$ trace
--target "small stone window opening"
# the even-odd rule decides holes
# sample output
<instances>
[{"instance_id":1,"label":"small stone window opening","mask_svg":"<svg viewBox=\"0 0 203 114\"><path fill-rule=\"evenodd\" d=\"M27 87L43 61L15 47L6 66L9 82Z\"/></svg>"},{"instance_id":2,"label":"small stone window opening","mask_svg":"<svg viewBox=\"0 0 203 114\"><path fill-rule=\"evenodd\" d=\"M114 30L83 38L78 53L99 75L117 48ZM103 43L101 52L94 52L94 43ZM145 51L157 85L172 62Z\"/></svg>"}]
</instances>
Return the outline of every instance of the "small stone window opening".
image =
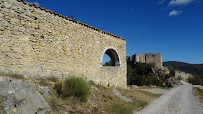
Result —
<instances>
[{"instance_id":1,"label":"small stone window opening","mask_svg":"<svg viewBox=\"0 0 203 114\"><path fill-rule=\"evenodd\" d=\"M102 65L103 66L120 66L120 62L119 57L117 53L114 49L110 49L106 50L106 51L103 56Z\"/></svg>"}]
</instances>

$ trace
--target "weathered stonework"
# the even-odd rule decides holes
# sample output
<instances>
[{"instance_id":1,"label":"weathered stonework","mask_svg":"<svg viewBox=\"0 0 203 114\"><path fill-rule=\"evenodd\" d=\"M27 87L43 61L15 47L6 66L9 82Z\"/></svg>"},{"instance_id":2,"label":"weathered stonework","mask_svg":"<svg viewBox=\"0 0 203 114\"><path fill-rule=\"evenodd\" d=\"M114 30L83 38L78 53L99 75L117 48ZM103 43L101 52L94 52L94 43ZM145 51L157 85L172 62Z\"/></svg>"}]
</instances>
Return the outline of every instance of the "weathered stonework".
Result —
<instances>
[{"instance_id":1,"label":"weathered stonework","mask_svg":"<svg viewBox=\"0 0 203 114\"><path fill-rule=\"evenodd\" d=\"M140 63L153 64L155 65L155 68L159 69L163 69L162 61L162 57L160 53L156 54L148 53L144 53L146 54L135 54L131 56L127 56L127 60L128 64L133 65L137 63Z\"/></svg>"},{"instance_id":2,"label":"weathered stonework","mask_svg":"<svg viewBox=\"0 0 203 114\"><path fill-rule=\"evenodd\" d=\"M180 79L184 81L188 82L188 78L192 77L194 76L188 73L182 72L184 71L175 70L175 77L178 79Z\"/></svg>"},{"instance_id":3,"label":"weathered stonework","mask_svg":"<svg viewBox=\"0 0 203 114\"><path fill-rule=\"evenodd\" d=\"M139 62L142 63L146 63L146 61L145 54L140 54L139 58Z\"/></svg>"},{"instance_id":4,"label":"weathered stonework","mask_svg":"<svg viewBox=\"0 0 203 114\"><path fill-rule=\"evenodd\" d=\"M40 77L52 76L56 76L60 78L64 78L70 75L78 75L88 80L92 80L96 83L106 85L121 87L126 87L126 43L125 39L119 37L85 24L40 7L33 4L29 4L22 0L1 0L0 4L0 68L1 72L10 72L24 75L24 76L33 78ZM108 48L116 51L118 55L119 59L119 66L110 67L106 67L102 66L102 59L105 52Z\"/></svg>"},{"instance_id":5,"label":"weathered stonework","mask_svg":"<svg viewBox=\"0 0 203 114\"><path fill-rule=\"evenodd\" d=\"M160 53L156 54L148 53L145 54L146 58L145 56L146 60L147 65L148 64L152 63L150 64L154 64L157 69L162 69L163 65L162 64L162 57Z\"/></svg>"}]
</instances>

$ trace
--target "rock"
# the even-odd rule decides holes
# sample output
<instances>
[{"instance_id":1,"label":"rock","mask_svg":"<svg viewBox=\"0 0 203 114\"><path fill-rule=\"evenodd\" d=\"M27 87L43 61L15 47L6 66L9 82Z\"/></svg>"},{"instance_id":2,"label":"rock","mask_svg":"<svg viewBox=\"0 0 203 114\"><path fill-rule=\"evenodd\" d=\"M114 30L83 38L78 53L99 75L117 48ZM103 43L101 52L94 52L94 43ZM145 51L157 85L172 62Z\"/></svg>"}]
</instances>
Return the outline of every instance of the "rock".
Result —
<instances>
[{"instance_id":1,"label":"rock","mask_svg":"<svg viewBox=\"0 0 203 114\"><path fill-rule=\"evenodd\" d=\"M36 89L38 89L39 93L43 95L45 98L50 96L51 91L50 90L48 87L44 87L40 86Z\"/></svg>"},{"instance_id":2,"label":"rock","mask_svg":"<svg viewBox=\"0 0 203 114\"><path fill-rule=\"evenodd\" d=\"M139 87L136 85L132 85L132 88L138 89Z\"/></svg>"},{"instance_id":3,"label":"rock","mask_svg":"<svg viewBox=\"0 0 203 114\"><path fill-rule=\"evenodd\" d=\"M126 102L128 102L132 103L133 102L132 99L128 98L124 95L122 95L119 91L114 88L112 90L114 94L122 100Z\"/></svg>"},{"instance_id":4,"label":"rock","mask_svg":"<svg viewBox=\"0 0 203 114\"><path fill-rule=\"evenodd\" d=\"M29 83L24 82L21 80L17 80L6 77L0 77L0 96L2 96L6 99L4 99L4 104L5 110L9 113L30 114L38 113L43 114L48 110L50 110L50 107L43 97L38 93L33 85ZM39 111L40 109L40 113Z\"/></svg>"}]
</instances>

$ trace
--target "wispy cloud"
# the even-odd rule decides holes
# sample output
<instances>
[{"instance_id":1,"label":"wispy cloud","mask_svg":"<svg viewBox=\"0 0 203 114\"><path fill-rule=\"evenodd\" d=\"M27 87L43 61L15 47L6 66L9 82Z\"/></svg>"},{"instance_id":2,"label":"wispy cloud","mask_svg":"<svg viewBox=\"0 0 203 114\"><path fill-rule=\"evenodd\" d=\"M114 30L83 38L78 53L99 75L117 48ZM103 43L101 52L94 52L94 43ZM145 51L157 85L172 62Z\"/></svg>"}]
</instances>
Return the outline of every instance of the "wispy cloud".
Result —
<instances>
[{"instance_id":1,"label":"wispy cloud","mask_svg":"<svg viewBox=\"0 0 203 114\"><path fill-rule=\"evenodd\" d=\"M181 11L174 10L170 12L169 15L170 16L174 16L181 15L182 11Z\"/></svg>"},{"instance_id":2,"label":"wispy cloud","mask_svg":"<svg viewBox=\"0 0 203 114\"><path fill-rule=\"evenodd\" d=\"M39 2L34 2L32 3L38 6L40 6Z\"/></svg>"},{"instance_id":3,"label":"wispy cloud","mask_svg":"<svg viewBox=\"0 0 203 114\"><path fill-rule=\"evenodd\" d=\"M166 1L164 0L159 0L158 3L158 4L162 4Z\"/></svg>"},{"instance_id":4,"label":"wispy cloud","mask_svg":"<svg viewBox=\"0 0 203 114\"><path fill-rule=\"evenodd\" d=\"M182 5L186 5L194 1L195 0L171 0L169 4L171 6L177 6Z\"/></svg>"}]
</instances>

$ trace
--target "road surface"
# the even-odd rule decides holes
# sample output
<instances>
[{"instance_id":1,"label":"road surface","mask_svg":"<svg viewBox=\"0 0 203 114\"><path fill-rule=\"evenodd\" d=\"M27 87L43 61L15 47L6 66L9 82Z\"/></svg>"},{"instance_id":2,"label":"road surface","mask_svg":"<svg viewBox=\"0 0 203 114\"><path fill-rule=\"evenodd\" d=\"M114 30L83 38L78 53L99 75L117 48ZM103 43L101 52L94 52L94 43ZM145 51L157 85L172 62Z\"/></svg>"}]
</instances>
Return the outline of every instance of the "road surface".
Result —
<instances>
[{"instance_id":1,"label":"road surface","mask_svg":"<svg viewBox=\"0 0 203 114\"><path fill-rule=\"evenodd\" d=\"M192 91L193 86L192 85L186 84L187 85L182 85L172 89L165 93L159 98L153 102L148 106L139 112L135 112L135 114L203 114L203 106L193 94Z\"/></svg>"}]
</instances>

